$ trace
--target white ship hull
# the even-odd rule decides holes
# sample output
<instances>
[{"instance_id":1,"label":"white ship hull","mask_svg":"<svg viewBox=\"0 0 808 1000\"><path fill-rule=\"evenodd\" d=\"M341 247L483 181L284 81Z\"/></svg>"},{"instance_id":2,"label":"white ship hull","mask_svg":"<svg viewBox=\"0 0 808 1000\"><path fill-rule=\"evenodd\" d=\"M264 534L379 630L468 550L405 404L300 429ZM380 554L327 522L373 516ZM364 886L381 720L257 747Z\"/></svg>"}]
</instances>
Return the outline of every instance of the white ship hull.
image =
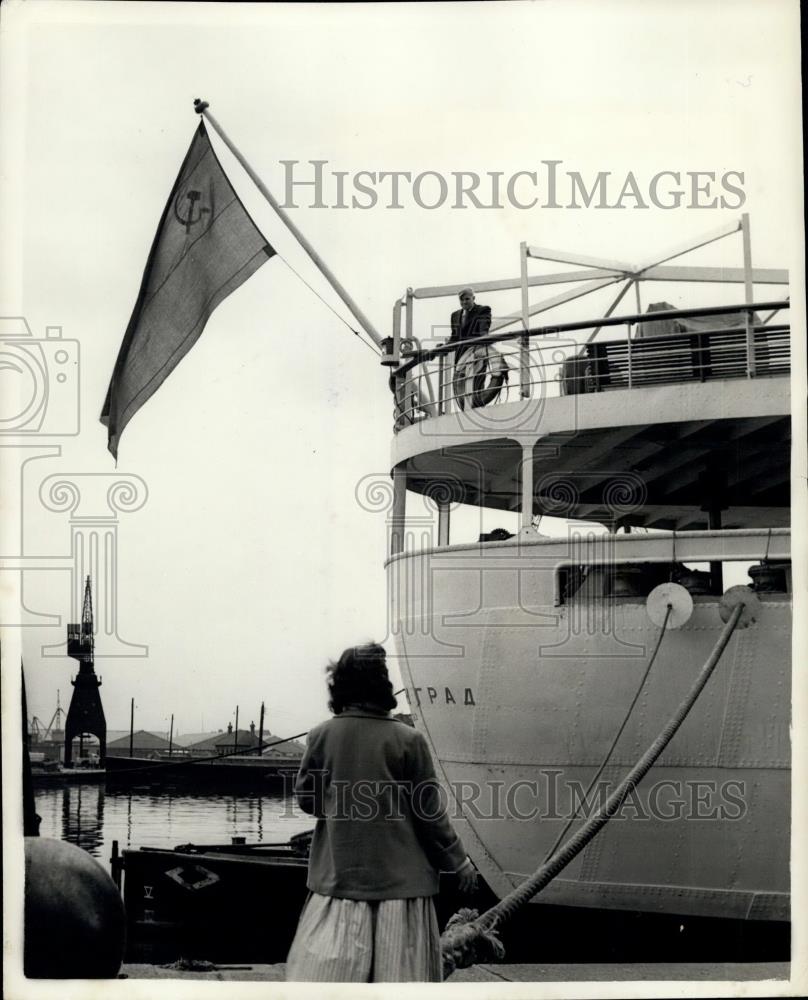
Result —
<instances>
[{"instance_id":1,"label":"white ship hull","mask_svg":"<svg viewBox=\"0 0 808 1000\"><path fill-rule=\"evenodd\" d=\"M430 743L467 850L494 891L503 896L542 863L607 751L638 686L660 631L649 619L644 596L557 603L557 569L569 556L568 540L513 541L401 555L388 564L390 594L394 595L398 650L415 721ZM753 628L735 632L715 673L677 735L624 809L540 895L536 902L753 919L788 920L790 761L789 735L791 602L789 594L761 594L761 615ZM691 620L679 630L668 629L638 702L601 778L611 790L651 743L684 697L722 630L717 596L696 596ZM726 553L753 558L768 542L770 555L787 555L787 532L691 532L676 539L680 556ZM615 560L661 559L671 546L671 535L622 535L610 541Z\"/></svg>"}]
</instances>

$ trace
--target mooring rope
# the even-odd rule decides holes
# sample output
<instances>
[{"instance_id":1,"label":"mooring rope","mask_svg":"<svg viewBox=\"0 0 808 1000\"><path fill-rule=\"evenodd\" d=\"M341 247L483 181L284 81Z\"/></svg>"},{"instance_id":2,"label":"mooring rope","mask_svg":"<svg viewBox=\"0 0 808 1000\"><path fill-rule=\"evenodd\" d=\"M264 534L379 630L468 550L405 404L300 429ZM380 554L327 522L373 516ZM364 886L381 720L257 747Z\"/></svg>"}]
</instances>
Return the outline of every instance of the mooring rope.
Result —
<instances>
[{"instance_id":1,"label":"mooring rope","mask_svg":"<svg viewBox=\"0 0 808 1000\"><path fill-rule=\"evenodd\" d=\"M584 794L582 801L576 808L545 857L545 864L551 858L574 822L582 805L588 801L591 792L604 770L616 747L644 687L661 645L673 607L669 602L656 644L633 698L603 760L589 784Z\"/></svg>"},{"instance_id":2,"label":"mooring rope","mask_svg":"<svg viewBox=\"0 0 808 1000\"><path fill-rule=\"evenodd\" d=\"M535 873L480 917L476 911L465 909L454 915L447 924L441 941L444 980L457 968L464 968L476 963L501 959L505 954L496 929L539 892L563 870L619 810L627 797L654 764L686 718L716 667L738 623L746 605L741 601L734 608L715 646L687 695L655 740L621 782L602 808L577 831L549 861L542 864Z\"/></svg>"}]
</instances>

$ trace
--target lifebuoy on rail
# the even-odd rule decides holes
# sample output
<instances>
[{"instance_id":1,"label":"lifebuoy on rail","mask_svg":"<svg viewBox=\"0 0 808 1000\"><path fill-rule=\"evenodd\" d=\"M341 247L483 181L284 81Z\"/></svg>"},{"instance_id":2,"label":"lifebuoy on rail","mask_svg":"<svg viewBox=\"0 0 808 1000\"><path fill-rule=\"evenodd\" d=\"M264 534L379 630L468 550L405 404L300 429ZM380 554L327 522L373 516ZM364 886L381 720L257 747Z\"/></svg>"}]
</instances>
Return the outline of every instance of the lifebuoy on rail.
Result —
<instances>
[{"instance_id":1,"label":"lifebuoy on rail","mask_svg":"<svg viewBox=\"0 0 808 1000\"><path fill-rule=\"evenodd\" d=\"M495 401L509 378L509 366L504 357L495 349L489 345L478 345L468 348L456 363L453 384L455 398L459 407L463 410L468 402L472 408L486 406Z\"/></svg>"}]
</instances>

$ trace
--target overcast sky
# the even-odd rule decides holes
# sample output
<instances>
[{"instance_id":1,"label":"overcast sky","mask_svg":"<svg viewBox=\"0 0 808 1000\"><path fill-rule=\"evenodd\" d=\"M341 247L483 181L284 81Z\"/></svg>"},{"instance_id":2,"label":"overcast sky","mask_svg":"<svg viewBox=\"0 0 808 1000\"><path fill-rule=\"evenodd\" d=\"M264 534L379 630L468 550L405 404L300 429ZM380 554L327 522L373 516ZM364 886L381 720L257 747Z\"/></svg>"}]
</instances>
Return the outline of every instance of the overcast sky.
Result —
<instances>
[{"instance_id":1,"label":"overcast sky","mask_svg":"<svg viewBox=\"0 0 808 1000\"><path fill-rule=\"evenodd\" d=\"M386 208L387 187L373 208L315 208L304 189L292 216L382 333L389 333L393 301L409 286L470 282L518 275L520 241L637 262L750 211L755 265L794 268L800 240L800 145L797 5L789 2L594 3L275 6L49 4L5 5L4 91L6 203L2 316L24 316L38 339L54 324L80 346L80 434L40 440L62 450L29 463L8 480L21 492L24 515L21 553L44 561L25 576L25 606L60 622L24 630L29 712L49 722L59 689L66 709L75 662L41 655L43 646L61 641L71 613L69 575L62 567L71 545L69 514L46 509L39 494L43 479L80 473L139 476L149 490L141 509L119 514L116 578L119 637L148 649L148 656L98 658L108 727L127 728L131 696L136 699L136 728L166 729L171 712L178 732L225 728L239 704L241 724L257 721L262 699L271 731L291 736L325 716L324 664L351 642L386 638L385 519L358 504L365 476L388 476L392 402L378 358L305 286L280 257L273 258L216 310L198 344L124 431L116 471L98 415L161 212L197 123L192 100L201 96L273 192L284 199L284 160L300 160L300 179L311 175L310 159L327 160L326 171L438 172L543 172L542 161L558 160L590 182L603 170L622 181L631 170L643 190L659 171L741 172L743 208L664 208L517 208L421 208L406 190L402 209ZM346 311L214 134L223 165L269 242L345 318ZM423 337L447 321L454 301L418 307L415 330ZM658 295L679 307L709 300L710 292L675 285ZM693 258L741 266L739 237ZM519 309L518 291L484 298L500 314ZM608 304L607 294L565 314L582 317ZM9 449L17 463L36 454L33 450Z\"/></svg>"}]
</instances>

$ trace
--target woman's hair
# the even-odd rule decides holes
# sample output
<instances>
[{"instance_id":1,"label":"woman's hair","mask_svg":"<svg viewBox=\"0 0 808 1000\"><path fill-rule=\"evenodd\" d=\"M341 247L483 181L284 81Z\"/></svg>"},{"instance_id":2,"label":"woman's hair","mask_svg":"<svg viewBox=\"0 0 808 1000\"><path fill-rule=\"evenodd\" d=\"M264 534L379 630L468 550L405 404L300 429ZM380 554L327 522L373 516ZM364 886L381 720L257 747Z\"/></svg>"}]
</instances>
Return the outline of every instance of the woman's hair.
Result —
<instances>
[{"instance_id":1,"label":"woman's hair","mask_svg":"<svg viewBox=\"0 0 808 1000\"><path fill-rule=\"evenodd\" d=\"M360 646L350 647L344 651L336 663L330 663L327 668L327 682L329 694L329 709L337 716L350 704L368 704L384 711L392 710L397 704L387 670L385 650L378 644L370 643Z\"/></svg>"}]
</instances>

